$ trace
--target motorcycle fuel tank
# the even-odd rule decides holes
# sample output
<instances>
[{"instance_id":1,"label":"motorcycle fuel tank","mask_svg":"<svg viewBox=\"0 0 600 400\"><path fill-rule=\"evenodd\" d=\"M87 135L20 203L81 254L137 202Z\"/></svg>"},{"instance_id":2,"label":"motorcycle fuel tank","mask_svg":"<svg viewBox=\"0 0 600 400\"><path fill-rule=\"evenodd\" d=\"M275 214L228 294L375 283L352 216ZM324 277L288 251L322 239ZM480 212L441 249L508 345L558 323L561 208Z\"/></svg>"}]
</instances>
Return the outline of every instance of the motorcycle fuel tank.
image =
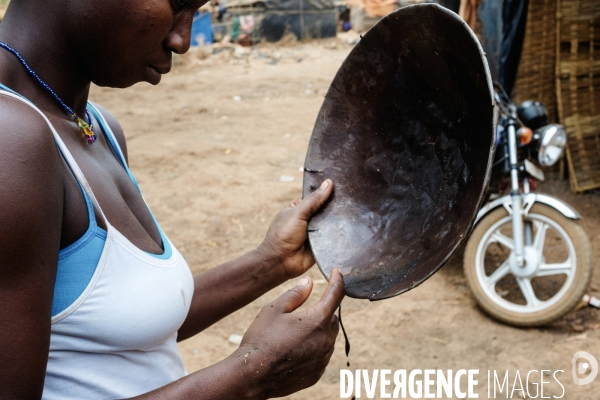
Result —
<instances>
[{"instance_id":1,"label":"motorcycle fuel tank","mask_svg":"<svg viewBox=\"0 0 600 400\"><path fill-rule=\"evenodd\" d=\"M315 123L306 158L303 187L304 197L317 189L324 179L332 178L335 189L330 199L309 223L309 241L319 267L327 279L334 268L341 268L348 296L373 300L389 298L414 288L440 269L469 234L485 194L492 165L495 133L493 91L486 61L476 36L457 15L435 4L422 4L402 8L379 21L358 43L341 66L328 91Z\"/></svg>"}]
</instances>

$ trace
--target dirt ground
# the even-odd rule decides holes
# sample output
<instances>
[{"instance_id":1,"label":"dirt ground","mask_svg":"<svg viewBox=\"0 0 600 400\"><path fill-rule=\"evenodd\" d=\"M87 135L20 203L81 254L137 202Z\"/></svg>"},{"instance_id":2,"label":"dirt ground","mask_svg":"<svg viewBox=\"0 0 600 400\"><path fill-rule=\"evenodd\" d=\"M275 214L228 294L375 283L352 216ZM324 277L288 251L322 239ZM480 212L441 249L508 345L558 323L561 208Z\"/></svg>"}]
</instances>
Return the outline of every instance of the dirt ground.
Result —
<instances>
[{"instance_id":1,"label":"dirt ground","mask_svg":"<svg viewBox=\"0 0 600 400\"><path fill-rule=\"evenodd\" d=\"M105 106L120 120L127 136L131 166L151 207L164 230L185 256L193 272L199 273L250 250L260 243L272 219L285 204L301 194L301 168L314 121L329 84L351 47L338 39L310 43L260 47L251 51L226 49L212 56L206 48L178 58L173 72L165 77L157 88L143 83L127 90L93 88L91 99ZM600 357L600 310L588 308L574 312L558 322L540 329L519 329L493 321L478 308L468 288L462 269L460 250L439 273L414 290L396 298L373 303L363 300L345 299L343 316L352 347L350 355L351 369L479 369L479 398L487 398L487 371L510 372L510 384L518 369L523 377L531 370L564 370L557 376L565 387L567 399L597 399L600 379L587 386L576 386L571 379L571 358L576 351L583 350ZM227 341L231 334L243 334L261 307L295 284L291 281L179 346L189 372L204 368L228 356L237 346ZM592 243L595 263L600 253L600 192L572 195L566 182L551 182L543 185L540 190L566 200L583 215L582 223ZM343 337L340 333L333 357L325 375L317 385L294 395L290 399L327 399L340 398L340 369L346 368ZM309 273L316 283L309 305L318 299L327 284L315 266ZM555 383L546 385L544 395L560 396L561 388ZM597 266L590 293L599 295L600 273ZM554 382L546 372L545 380Z\"/></svg>"}]
</instances>

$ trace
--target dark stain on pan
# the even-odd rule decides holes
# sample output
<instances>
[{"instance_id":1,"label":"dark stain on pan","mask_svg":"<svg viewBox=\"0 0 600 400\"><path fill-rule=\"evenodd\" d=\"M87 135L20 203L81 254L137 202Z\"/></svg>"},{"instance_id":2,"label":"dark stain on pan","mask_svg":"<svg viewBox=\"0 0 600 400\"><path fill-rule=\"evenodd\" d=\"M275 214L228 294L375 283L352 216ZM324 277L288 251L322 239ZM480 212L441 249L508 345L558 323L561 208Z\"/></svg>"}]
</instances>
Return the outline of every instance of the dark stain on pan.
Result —
<instances>
[{"instance_id":1,"label":"dark stain on pan","mask_svg":"<svg viewBox=\"0 0 600 400\"><path fill-rule=\"evenodd\" d=\"M392 297L415 287L439 269L468 235L488 184L494 142L493 105L489 76L482 52L475 39L458 16L432 3L402 8L384 18L366 34L344 62L333 81L318 116L310 142L305 165L303 194L307 195L326 178L334 180L335 188L331 200L309 223L309 240L320 269L327 278L334 268L341 268L348 296L376 300Z\"/></svg>"}]
</instances>

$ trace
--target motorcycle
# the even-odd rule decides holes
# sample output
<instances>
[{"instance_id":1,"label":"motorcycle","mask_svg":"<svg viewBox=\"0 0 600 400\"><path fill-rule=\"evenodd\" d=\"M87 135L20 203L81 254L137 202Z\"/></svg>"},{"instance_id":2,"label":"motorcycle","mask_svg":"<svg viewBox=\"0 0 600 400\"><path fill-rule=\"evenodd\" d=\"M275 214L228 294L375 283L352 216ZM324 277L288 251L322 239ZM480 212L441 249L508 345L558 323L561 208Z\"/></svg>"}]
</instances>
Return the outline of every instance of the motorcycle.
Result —
<instances>
[{"instance_id":1,"label":"motorcycle","mask_svg":"<svg viewBox=\"0 0 600 400\"><path fill-rule=\"evenodd\" d=\"M544 173L540 167L549 167L559 161L564 151L567 137L563 125L549 124L546 111L541 103L526 101L517 108L500 85L495 84L495 98L499 113L497 131L495 160L490 181L487 204L478 211L474 228L465 248L463 268L469 285L482 309L493 317L503 322L519 326L539 326L553 321L572 311L583 298L592 274L591 247L587 235L578 223L580 216L569 204L546 194L533 192L535 180L544 181Z\"/></svg>"}]
</instances>

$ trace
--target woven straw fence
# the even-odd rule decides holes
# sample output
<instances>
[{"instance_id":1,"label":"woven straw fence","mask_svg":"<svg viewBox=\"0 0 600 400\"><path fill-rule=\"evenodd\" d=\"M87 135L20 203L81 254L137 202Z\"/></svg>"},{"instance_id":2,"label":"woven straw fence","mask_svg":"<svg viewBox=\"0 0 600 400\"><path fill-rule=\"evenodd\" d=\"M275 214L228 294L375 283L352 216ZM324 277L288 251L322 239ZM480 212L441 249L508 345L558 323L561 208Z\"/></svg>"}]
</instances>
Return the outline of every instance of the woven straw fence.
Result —
<instances>
[{"instance_id":1,"label":"woven straw fence","mask_svg":"<svg viewBox=\"0 0 600 400\"><path fill-rule=\"evenodd\" d=\"M528 12L524 42L515 87L514 100L518 104L526 100L533 100L542 102L548 110L550 122L558 122L555 83L556 53L556 22L557 0L529 0Z\"/></svg>"},{"instance_id":2,"label":"woven straw fence","mask_svg":"<svg viewBox=\"0 0 600 400\"><path fill-rule=\"evenodd\" d=\"M558 0L529 0L526 28L520 62L515 85L514 100L517 105L526 100L540 101L547 109L550 122L558 122L558 116L555 81L556 61L556 33L557 25L556 16ZM562 160L551 167L543 168L546 179L562 179L564 175L564 161Z\"/></svg>"},{"instance_id":3,"label":"woven straw fence","mask_svg":"<svg viewBox=\"0 0 600 400\"><path fill-rule=\"evenodd\" d=\"M559 0L557 38L557 58L556 83L559 115L568 132L568 142L567 153L571 190L575 192L581 192L600 187L600 0Z\"/></svg>"}]
</instances>

